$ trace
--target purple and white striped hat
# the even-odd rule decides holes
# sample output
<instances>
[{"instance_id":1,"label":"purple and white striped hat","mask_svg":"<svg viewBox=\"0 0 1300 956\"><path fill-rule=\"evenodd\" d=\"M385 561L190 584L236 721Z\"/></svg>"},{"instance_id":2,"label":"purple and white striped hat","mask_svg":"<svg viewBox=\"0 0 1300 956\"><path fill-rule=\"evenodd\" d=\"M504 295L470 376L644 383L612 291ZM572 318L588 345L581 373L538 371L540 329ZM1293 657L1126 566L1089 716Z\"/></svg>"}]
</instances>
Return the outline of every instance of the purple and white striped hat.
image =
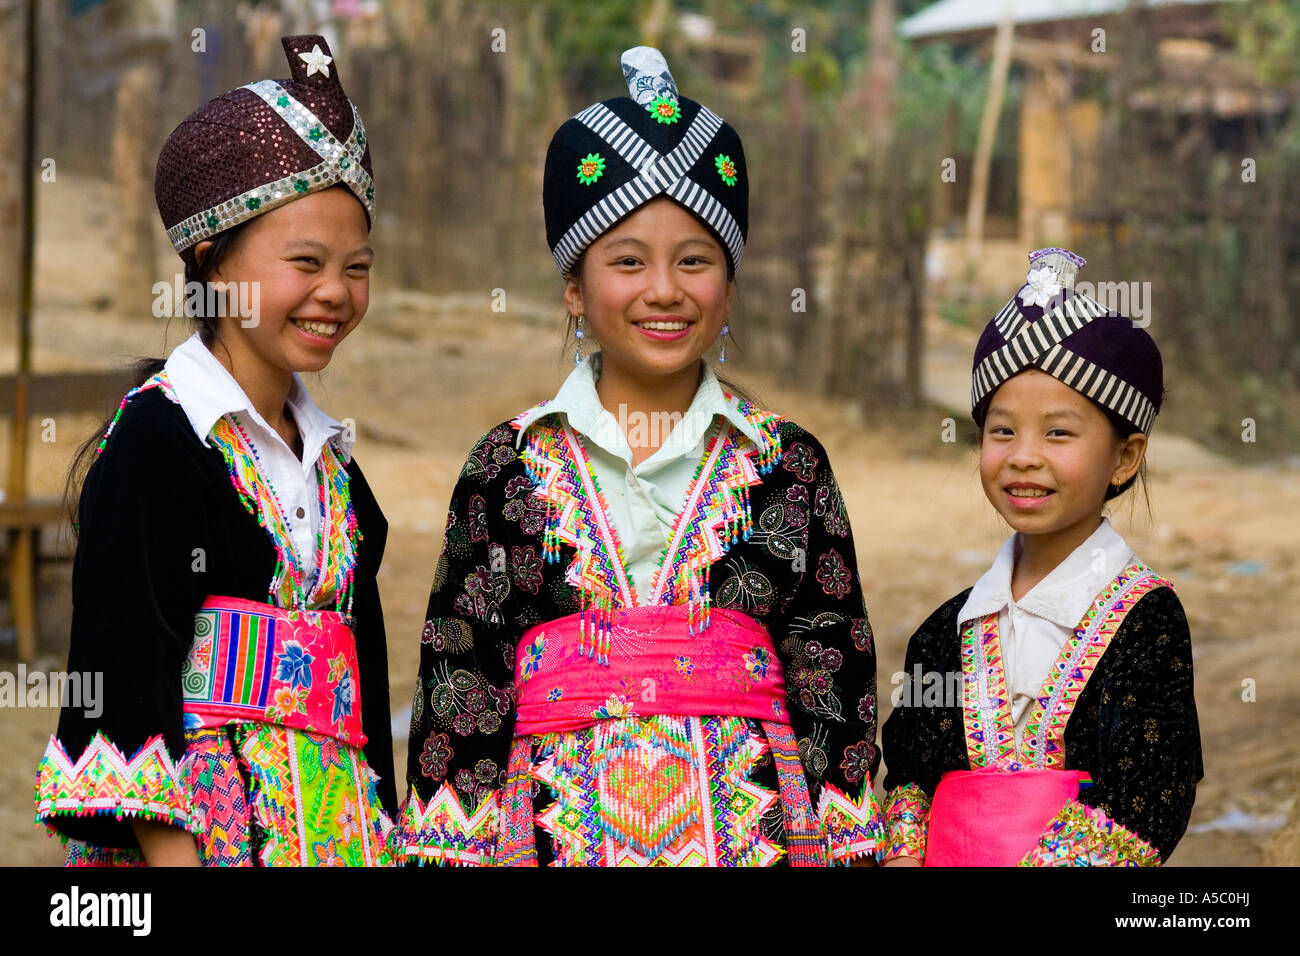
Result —
<instances>
[{"instance_id":1,"label":"purple and white striped hat","mask_svg":"<svg viewBox=\"0 0 1300 956\"><path fill-rule=\"evenodd\" d=\"M1074 290L1074 277L1087 261L1068 250L1054 247L1034 251L1029 257L1031 267L1025 284L985 327L976 348L973 366L972 417L981 427L992 395L1008 379L1031 367L1044 371L1120 417L1136 431L1148 434L1164 397L1161 353L1150 335L1126 317L1112 313L1091 298Z\"/></svg>"}]
</instances>

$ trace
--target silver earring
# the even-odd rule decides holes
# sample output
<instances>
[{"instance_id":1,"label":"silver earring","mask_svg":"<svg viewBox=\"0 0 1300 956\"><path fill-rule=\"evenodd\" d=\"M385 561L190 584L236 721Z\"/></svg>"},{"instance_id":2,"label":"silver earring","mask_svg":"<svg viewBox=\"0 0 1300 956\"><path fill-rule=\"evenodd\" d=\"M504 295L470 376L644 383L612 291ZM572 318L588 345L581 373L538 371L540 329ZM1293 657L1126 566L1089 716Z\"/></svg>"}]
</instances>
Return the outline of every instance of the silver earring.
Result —
<instances>
[{"instance_id":1,"label":"silver earring","mask_svg":"<svg viewBox=\"0 0 1300 956\"><path fill-rule=\"evenodd\" d=\"M722 341L722 347L718 362L725 364L726 360L726 339L729 334L729 325L725 322L721 329L720 338Z\"/></svg>"},{"instance_id":2,"label":"silver earring","mask_svg":"<svg viewBox=\"0 0 1300 956\"><path fill-rule=\"evenodd\" d=\"M585 338L585 333L582 327L582 323L585 316L580 314L575 321L575 330L574 335L576 340L575 344L574 365L577 366L581 364L581 346L582 342Z\"/></svg>"}]
</instances>

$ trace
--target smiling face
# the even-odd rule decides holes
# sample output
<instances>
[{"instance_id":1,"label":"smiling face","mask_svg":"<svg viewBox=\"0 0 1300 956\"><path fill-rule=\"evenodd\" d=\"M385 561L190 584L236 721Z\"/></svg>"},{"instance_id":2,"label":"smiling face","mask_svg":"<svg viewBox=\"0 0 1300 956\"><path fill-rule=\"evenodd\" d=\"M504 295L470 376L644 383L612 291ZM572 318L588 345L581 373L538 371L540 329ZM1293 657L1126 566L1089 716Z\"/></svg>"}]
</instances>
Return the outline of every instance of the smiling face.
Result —
<instances>
[{"instance_id":1,"label":"smiling face","mask_svg":"<svg viewBox=\"0 0 1300 956\"><path fill-rule=\"evenodd\" d=\"M627 375L643 381L669 377L693 367L717 340L730 306L732 290L722 247L698 219L671 200L660 198L646 204L600 237L586 251L579 276L567 280L565 298L571 315L584 315L602 350L603 374Z\"/></svg>"},{"instance_id":2,"label":"smiling face","mask_svg":"<svg viewBox=\"0 0 1300 956\"><path fill-rule=\"evenodd\" d=\"M1010 526L1023 534L1046 536L1074 548L1098 527L1108 485L1125 481L1138 470L1146 445L1146 436L1139 433L1118 439L1106 415L1085 396L1047 374L1033 368L1011 378L994 393L980 435L980 473L985 494Z\"/></svg>"},{"instance_id":3,"label":"smiling face","mask_svg":"<svg viewBox=\"0 0 1300 956\"><path fill-rule=\"evenodd\" d=\"M217 336L228 352L237 380L249 376L286 378L294 372L319 371L327 366L337 345L360 323L368 307L370 271L374 256L368 242L365 214L358 200L345 188L330 188L288 203L250 221L243 234L213 274L212 282L257 283L257 312L255 323L236 314L220 318ZM202 255L204 243L196 251Z\"/></svg>"}]
</instances>

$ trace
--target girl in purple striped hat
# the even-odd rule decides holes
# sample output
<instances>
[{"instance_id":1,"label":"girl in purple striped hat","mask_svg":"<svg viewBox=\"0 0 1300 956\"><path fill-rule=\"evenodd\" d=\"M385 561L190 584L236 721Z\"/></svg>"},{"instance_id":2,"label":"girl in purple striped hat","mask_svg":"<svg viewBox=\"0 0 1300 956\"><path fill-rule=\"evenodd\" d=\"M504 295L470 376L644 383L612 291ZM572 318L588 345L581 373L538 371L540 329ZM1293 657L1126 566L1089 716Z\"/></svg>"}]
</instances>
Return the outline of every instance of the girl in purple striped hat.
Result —
<instances>
[{"instance_id":1,"label":"girl in purple striped hat","mask_svg":"<svg viewBox=\"0 0 1300 956\"><path fill-rule=\"evenodd\" d=\"M887 865L1157 865L1167 859L1186 828L1202 768L1188 625L1173 585L1142 563L1103 513L1107 502L1130 490L1141 474L1149 433L1163 396L1161 357L1148 332L1073 289L1074 276L1085 261L1067 250L1052 248L1033 252L1027 282L986 327L976 348L971 412L979 429L981 482L988 499L1014 532L981 579L940 606L909 640L905 671L922 676L922 687L911 678L885 728Z\"/></svg>"}]
</instances>

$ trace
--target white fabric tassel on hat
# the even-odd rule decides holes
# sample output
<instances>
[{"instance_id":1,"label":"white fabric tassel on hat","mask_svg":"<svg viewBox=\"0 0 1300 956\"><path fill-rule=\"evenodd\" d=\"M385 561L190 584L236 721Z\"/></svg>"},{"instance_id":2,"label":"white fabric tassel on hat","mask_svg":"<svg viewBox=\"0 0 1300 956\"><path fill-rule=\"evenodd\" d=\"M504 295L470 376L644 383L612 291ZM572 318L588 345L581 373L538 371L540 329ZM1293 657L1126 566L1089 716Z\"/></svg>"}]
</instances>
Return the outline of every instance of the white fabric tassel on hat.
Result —
<instances>
[{"instance_id":1,"label":"white fabric tassel on hat","mask_svg":"<svg viewBox=\"0 0 1300 956\"><path fill-rule=\"evenodd\" d=\"M678 91L663 54L658 49L647 46L639 46L625 50L621 57L622 70L632 99L643 107L663 95L675 101L679 99Z\"/></svg>"}]
</instances>

